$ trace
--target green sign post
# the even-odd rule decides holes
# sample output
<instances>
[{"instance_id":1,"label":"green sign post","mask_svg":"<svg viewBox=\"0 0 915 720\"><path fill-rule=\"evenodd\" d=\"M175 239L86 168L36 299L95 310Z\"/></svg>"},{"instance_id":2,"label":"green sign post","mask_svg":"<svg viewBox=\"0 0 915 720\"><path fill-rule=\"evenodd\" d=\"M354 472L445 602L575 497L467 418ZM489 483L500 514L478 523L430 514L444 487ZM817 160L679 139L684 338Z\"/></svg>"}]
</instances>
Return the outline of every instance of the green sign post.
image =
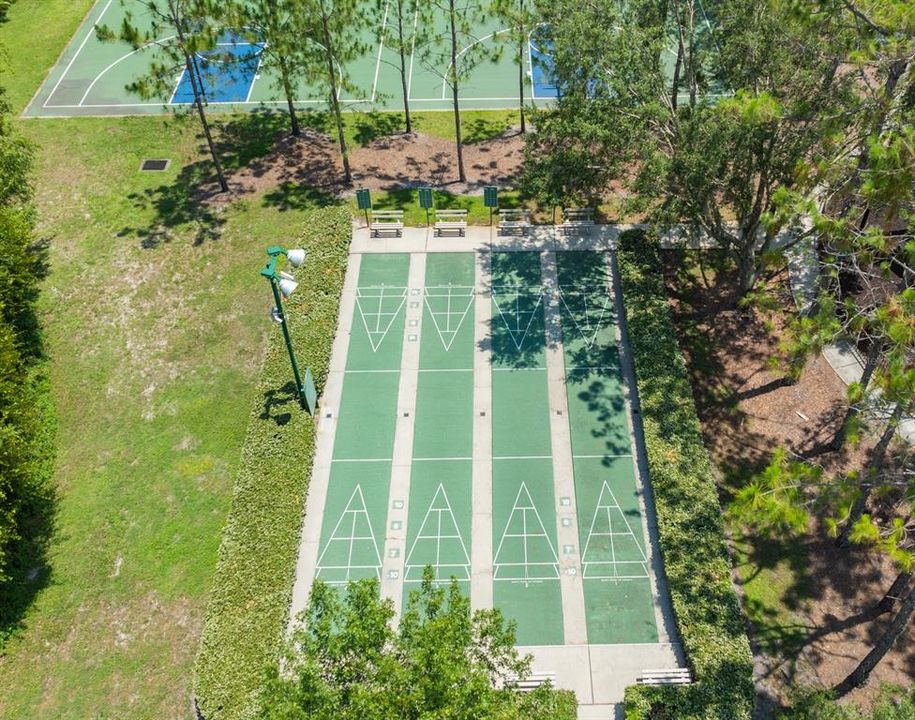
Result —
<instances>
[{"instance_id":1,"label":"green sign post","mask_svg":"<svg viewBox=\"0 0 915 720\"><path fill-rule=\"evenodd\" d=\"M418 193L420 207L424 208L426 210L427 222L427 227L429 224L429 215L430 211L433 207L433 197L431 188L427 187L419 188Z\"/></svg>"},{"instance_id":2,"label":"green sign post","mask_svg":"<svg viewBox=\"0 0 915 720\"><path fill-rule=\"evenodd\" d=\"M286 316L283 307L283 298L290 296L297 286L297 282L289 274L276 270L280 256L285 256L292 266L298 267L305 261L306 252L302 249L284 249L278 246L271 246L266 250L269 259L266 265L259 273L270 282L275 304L271 315L274 321L281 325L285 343L288 352L295 383L297 398L301 407L312 415L316 406L317 394L310 369L307 370L303 381L296 359Z\"/></svg>"},{"instance_id":3,"label":"green sign post","mask_svg":"<svg viewBox=\"0 0 915 720\"><path fill-rule=\"evenodd\" d=\"M359 210L363 210L365 214L366 225L369 226L369 218L368 214L372 207L369 189L362 188L357 190L356 193L357 206Z\"/></svg>"},{"instance_id":4,"label":"green sign post","mask_svg":"<svg viewBox=\"0 0 915 720\"><path fill-rule=\"evenodd\" d=\"M498 207L498 190L496 186L484 186L484 206L490 209L490 226L492 226L493 214L494 209Z\"/></svg>"}]
</instances>

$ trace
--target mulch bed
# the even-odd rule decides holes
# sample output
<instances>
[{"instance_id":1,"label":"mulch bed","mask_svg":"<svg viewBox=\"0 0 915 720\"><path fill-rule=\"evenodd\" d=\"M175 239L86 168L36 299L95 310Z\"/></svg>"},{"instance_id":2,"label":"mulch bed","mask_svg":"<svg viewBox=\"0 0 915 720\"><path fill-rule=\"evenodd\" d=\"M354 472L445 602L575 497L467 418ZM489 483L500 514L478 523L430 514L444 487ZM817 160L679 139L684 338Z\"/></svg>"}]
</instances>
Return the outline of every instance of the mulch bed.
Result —
<instances>
[{"instance_id":1,"label":"mulch bed","mask_svg":"<svg viewBox=\"0 0 915 720\"><path fill-rule=\"evenodd\" d=\"M736 308L735 276L719 267L704 270L687 274L682 253L665 253L666 272L682 346L688 361L706 443L722 475L723 495L734 489L748 468L761 468L776 448L782 447L799 456L809 456L831 474L863 466L874 440L840 452L820 452L844 415L845 385L820 354L809 361L796 385L781 385L782 372L770 363L778 354L785 316ZM798 626L781 629L801 637L800 650L791 656L769 656L756 647L757 678L763 717L770 717L771 708L785 702L792 684L829 688L841 681L868 652L873 641L890 621L890 615L873 622L859 615L880 600L898 572L885 557L862 548L836 549L823 528L815 528L801 541L809 586L794 611ZM847 700L866 708L873 702L882 681L908 687L915 681L915 627L910 627L873 673L869 684L847 695ZM785 270L766 280L767 290L778 298L777 307L792 307Z\"/></svg>"}]
</instances>

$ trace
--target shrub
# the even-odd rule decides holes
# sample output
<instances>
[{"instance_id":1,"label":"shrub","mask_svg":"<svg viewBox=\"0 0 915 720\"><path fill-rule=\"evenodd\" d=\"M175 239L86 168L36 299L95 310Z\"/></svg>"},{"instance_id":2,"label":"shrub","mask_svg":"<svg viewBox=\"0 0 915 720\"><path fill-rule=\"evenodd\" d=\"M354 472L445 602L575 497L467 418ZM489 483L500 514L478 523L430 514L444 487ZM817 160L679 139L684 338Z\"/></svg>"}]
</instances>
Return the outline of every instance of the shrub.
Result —
<instances>
[{"instance_id":1,"label":"shrub","mask_svg":"<svg viewBox=\"0 0 915 720\"><path fill-rule=\"evenodd\" d=\"M730 574L730 562L726 546L720 505L709 459L704 444L683 356L680 352L664 285L657 247L639 230L622 234L618 256L626 318L634 358L649 471L656 507L659 538L679 633L696 682L692 686L628 687L625 704L627 720L642 718L750 718L754 701L751 652Z\"/></svg>"},{"instance_id":2,"label":"shrub","mask_svg":"<svg viewBox=\"0 0 915 720\"><path fill-rule=\"evenodd\" d=\"M266 666L278 656L288 615L305 495L310 476L315 444L315 424L311 417L299 409L285 347L278 327L270 339L234 488L232 505L224 530L213 587L196 662L195 691L200 714L208 720L248 718L256 714ZM311 367L319 390L326 380L346 264L351 227L349 214L343 206L312 211L305 219L306 230L298 244L308 251L308 261L295 273L300 285L287 307L293 341L301 367ZM265 300L270 296L266 283L262 290Z\"/></svg>"}]
</instances>

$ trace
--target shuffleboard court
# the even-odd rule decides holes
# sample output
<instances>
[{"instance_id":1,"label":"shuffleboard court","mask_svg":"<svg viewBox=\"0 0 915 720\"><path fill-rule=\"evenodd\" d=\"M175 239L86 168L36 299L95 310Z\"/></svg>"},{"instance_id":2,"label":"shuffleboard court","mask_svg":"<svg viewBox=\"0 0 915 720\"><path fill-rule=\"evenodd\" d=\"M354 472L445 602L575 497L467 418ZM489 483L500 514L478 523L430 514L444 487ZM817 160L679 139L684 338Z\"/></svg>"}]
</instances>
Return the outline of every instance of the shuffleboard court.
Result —
<instances>
[{"instance_id":1,"label":"shuffleboard court","mask_svg":"<svg viewBox=\"0 0 915 720\"><path fill-rule=\"evenodd\" d=\"M431 565L436 579L447 583L453 576L458 580L463 591L469 595L471 574L472 418L474 331L474 255L470 253L427 255L422 301L423 305L416 403L416 424L414 435L407 532L407 557L405 565L404 594L408 594L421 579L425 565Z\"/></svg>"},{"instance_id":2,"label":"shuffleboard court","mask_svg":"<svg viewBox=\"0 0 915 720\"><path fill-rule=\"evenodd\" d=\"M605 252L566 252L557 254L557 270L561 310L574 473L588 637L590 643L656 642L657 636L644 532L639 504L616 336L617 329Z\"/></svg>"},{"instance_id":3,"label":"shuffleboard court","mask_svg":"<svg viewBox=\"0 0 915 720\"><path fill-rule=\"evenodd\" d=\"M532 648L659 644L663 638L656 621L657 600L640 485L634 457L607 251L504 251L479 253L467 252L367 253L357 256L357 277L348 281L345 354L333 360L342 381L330 443L332 452L320 522L312 533L311 577L339 586L359 578L379 578L382 592L402 611L430 567L436 584L455 581L477 606L494 606L515 624L518 645Z\"/></svg>"},{"instance_id":4,"label":"shuffleboard court","mask_svg":"<svg viewBox=\"0 0 915 720\"><path fill-rule=\"evenodd\" d=\"M407 294L407 277L410 257L407 253L367 257L361 265L340 408L315 577L334 585L366 577L380 578L385 534L386 508L391 478L396 412L404 328L403 317Z\"/></svg>"},{"instance_id":5,"label":"shuffleboard court","mask_svg":"<svg viewBox=\"0 0 915 720\"><path fill-rule=\"evenodd\" d=\"M563 615L555 515L545 352L546 344L540 253L533 252L493 253L491 265L492 310L493 504L493 602L508 617L516 621L518 642L525 645L563 644Z\"/></svg>"}]
</instances>

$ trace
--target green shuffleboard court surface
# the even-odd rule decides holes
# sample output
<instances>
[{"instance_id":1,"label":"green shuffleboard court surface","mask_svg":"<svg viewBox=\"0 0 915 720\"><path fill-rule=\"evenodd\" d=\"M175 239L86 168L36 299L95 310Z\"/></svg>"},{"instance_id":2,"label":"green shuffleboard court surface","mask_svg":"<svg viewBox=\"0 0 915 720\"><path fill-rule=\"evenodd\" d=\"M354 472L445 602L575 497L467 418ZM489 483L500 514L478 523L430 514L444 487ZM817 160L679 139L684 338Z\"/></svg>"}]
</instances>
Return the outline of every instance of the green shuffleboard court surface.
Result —
<instances>
[{"instance_id":1,"label":"green shuffleboard court surface","mask_svg":"<svg viewBox=\"0 0 915 720\"><path fill-rule=\"evenodd\" d=\"M616 335L617 325L610 289L610 278L606 254L598 252L557 252L557 267L562 322L582 570L589 642L596 643L656 642L657 636L644 533L638 497Z\"/></svg>"},{"instance_id":2,"label":"green shuffleboard court surface","mask_svg":"<svg viewBox=\"0 0 915 720\"><path fill-rule=\"evenodd\" d=\"M421 578L424 566L431 565L437 580L457 579L463 592L470 594L472 538L471 534L474 319L474 255L470 253L427 254L420 335L420 352L410 493L404 592L406 597Z\"/></svg>"},{"instance_id":3,"label":"green shuffleboard court surface","mask_svg":"<svg viewBox=\"0 0 915 720\"><path fill-rule=\"evenodd\" d=\"M487 260L472 253L361 254L315 577L339 585L361 577L383 578L403 607L430 565L436 582L456 581L467 596L488 598L515 624L519 646L565 645L567 628L586 634L589 644L653 643L658 641L647 537L631 443L607 253L599 252L556 252L557 287L545 287L542 267L551 268L551 256L532 251L491 253L489 278L477 276ZM554 371L558 356L564 361L568 416L551 422L549 364ZM561 346L547 352L546 309L555 309L561 326ZM491 458L480 465L481 438L474 438L477 426L491 427ZM396 431L413 427L409 459L403 458L403 437L395 460ZM571 466L553 463L556 443L570 443ZM474 401L483 386L491 410L479 413ZM475 516L476 504L491 499L491 521L487 509ZM575 513L563 513L558 505L570 506L574 491ZM488 326L476 317L488 305ZM557 427L568 427L568 436L553 437Z\"/></svg>"}]
</instances>

